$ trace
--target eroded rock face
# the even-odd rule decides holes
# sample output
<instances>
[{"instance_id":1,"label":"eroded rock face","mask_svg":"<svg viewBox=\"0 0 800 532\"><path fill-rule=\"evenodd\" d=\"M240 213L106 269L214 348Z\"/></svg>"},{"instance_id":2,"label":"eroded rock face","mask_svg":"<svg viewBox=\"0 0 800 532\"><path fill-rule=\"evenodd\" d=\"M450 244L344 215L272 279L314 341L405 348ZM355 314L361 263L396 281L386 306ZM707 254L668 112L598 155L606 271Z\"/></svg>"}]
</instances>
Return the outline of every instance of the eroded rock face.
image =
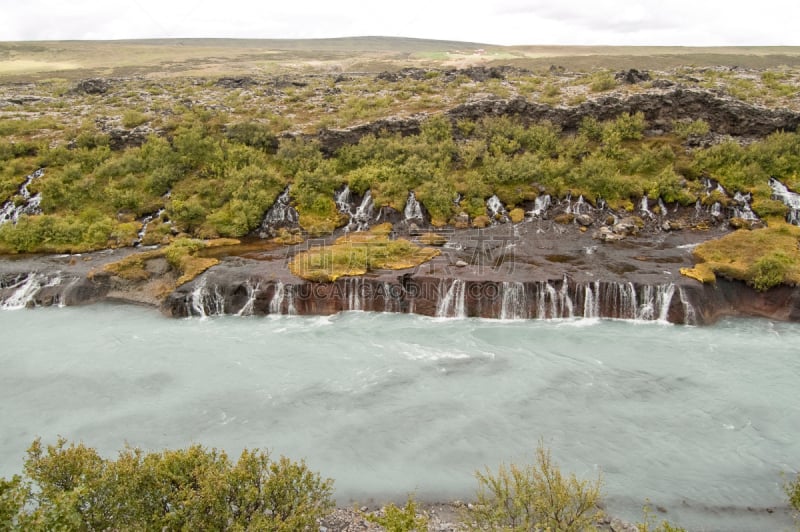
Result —
<instances>
[{"instance_id":1,"label":"eroded rock face","mask_svg":"<svg viewBox=\"0 0 800 532\"><path fill-rule=\"evenodd\" d=\"M448 111L447 115L454 123L462 119L476 120L486 116L517 116L530 123L549 121L567 132L576 131L584 118L590 116L602 121L614 119L624 113L642 112L651 129L670 130L674 120L701 119L708 123L713 134L730 135L738 137L762 137L779 130L796 130L800 124L800 114L786 109L767 109L703 90L678 87L665 92L647 92L622 97L613 95L605 96L571 107L553 107L519 98L506 100L488 99L463 104ZM346 129L321 131L318 136L323 152L331 154L344 145L357 143L364 135L385 132L392 134L410 135L419 133L424 116L405 118L391 118Z\"/></svg>"}]
</instances>

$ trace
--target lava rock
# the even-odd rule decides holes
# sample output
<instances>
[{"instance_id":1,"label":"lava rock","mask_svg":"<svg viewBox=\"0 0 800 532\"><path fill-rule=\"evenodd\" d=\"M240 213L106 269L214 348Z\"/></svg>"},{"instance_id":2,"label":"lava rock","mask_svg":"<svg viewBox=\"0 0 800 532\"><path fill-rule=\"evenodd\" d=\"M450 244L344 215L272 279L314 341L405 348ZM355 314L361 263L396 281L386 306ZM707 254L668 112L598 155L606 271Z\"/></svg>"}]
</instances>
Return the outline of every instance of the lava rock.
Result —
<instances>
[{"instance_id":1,"label":"lava rock","mask_svg":"<svg viewBox=\"0 0 800 532\"><path fill-rule=\"evenodd\" d=\"M249 77L224 77L217 80L215 84L216 86L231 89L244 88L252 86L256 84L255 80Z\"/></svg>"},{"instance_id":2,"label":"lava rock","mask_svg":"<svg viewBox=\"0 0 800 532\"><path fill-rule=\"evenodd\" d=\"M622 82L629 84L634 84L650 80L651 79L648 71L640 71L636 69L630 69L626 71L617 72L615 75L615 79Z\"/></svg>"},{"instance_id":3,"label":"lava rock","mask_svg":"<svg viewBox=\"0 0 800 532\"><path fill-rule=\"evenodd\" d=\"M96 78L82 80L76 84L75 91L78 92L93 95L105 94L109 90L110 86L105 80Z\"/></svg>"}]
</instances>

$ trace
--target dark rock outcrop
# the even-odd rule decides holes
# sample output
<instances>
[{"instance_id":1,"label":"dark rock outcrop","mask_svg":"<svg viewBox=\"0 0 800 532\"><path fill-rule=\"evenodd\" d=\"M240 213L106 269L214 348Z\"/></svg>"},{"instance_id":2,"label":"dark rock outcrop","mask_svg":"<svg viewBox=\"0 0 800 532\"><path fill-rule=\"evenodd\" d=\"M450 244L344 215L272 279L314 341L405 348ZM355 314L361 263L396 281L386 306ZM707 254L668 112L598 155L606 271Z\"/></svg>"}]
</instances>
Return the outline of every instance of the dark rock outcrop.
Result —
<instances>
[{"instance_id":1,"label":"dark rock outcrop","mask_svg":"<svg viewBox=\"0 0 800 532\"><path fill-rule=\"evenodd\" d=\"M79 81L76 85L74 89L76 92L93 95L101 95L106 93L110 89L110 85L106 80L98 78L92 78Z\"/></svg>"},{"instance_id":2,"label":"dark rock outcrop","mask_svg":"<svg viewBox=\"0 0 800 532\"><path fill-rule=\"evenodd\" d=\"M737 137L763 137L780 130L795 131L800 125L800 113L785 109L770 109L715 94L706 90L678 88L665 92L647 92L625 96L609 95L594 99L572 107L553 107L519 98L506 100L496 99L485 99L460 105L445 113L455 123L463 119L477 120L486 116L516 116L528 123L549 121L567 132L576 131L584 118L588 116L601 120L611 120L623 114L642 112L652 129L670 130L674 120L701 119L708 123L712 133ZM325 129L316 136L324 153L331 154L344 145L357 143L364 135L382 133L407 135L419 133L423 116L404 118L390 118L345 129Z\"/></svg>"}]
</instances>

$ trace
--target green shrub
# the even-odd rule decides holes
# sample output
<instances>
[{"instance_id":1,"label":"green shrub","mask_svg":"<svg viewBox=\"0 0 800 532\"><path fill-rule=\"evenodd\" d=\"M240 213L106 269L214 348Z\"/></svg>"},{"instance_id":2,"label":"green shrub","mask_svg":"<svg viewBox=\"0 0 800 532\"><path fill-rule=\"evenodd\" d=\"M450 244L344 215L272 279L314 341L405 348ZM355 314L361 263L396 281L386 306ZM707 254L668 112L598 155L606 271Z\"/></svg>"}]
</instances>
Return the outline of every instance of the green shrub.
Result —
<instances>
[{"instance_id":1,"label":"green shrub","mask_svg":"<svg viewBox=\"0 0 800 532\"><path fill-rule=\"evenodd\" d=\"M698 119L693 121L689 120L674 121L672 125L674 134L682 139L686 139L692 136L699 136L701 137L709 133L710 127L708 123L702 119Z\"/></svg>"},{"instance_id":2,"label":"green shrub","mask_svg":"<svg viewBox=\"0 0 800 532\"><path fill-rule=\"evenodd\" d=\"M134 128L147 122L150 118L145 114L135 109L131 109L124 112L122 118L122 125L126 128Z\"/></svg>"},{"instance_id":3,"label":"green shrub","mask_svg":"<svg viewBox=\"0 0 800 532\"><path fill-rule=\"evenodd\" d=\"M501 465L495 475L487 468L486 473L476 472L478 483L477 502L474 509L467 518L473 530L493 530L526 531L544 529L565 532L577 532L591 529L600 513L597 507L601 496L601 478L592 481L580 480L572 473L567 477L563 476L558 466L553 463L549 452L540 441L536 451L534 464L521 467L512 464L508 467Z\"/></svg>"},{"instance_id":4,"label":"green shrub","mask_svg":"<svg viewBox=\"0 0 800 532\"><path fill-rule=\"evenodd\" d=\"M784 486L784 489L788 497L790 506L800 515L800 475L799 473L793 481L787 481Z\"/></svg>"},{"instance_id":5,"label":"green shrub","mask_svg":"<svg viewBox=\"0 0 800 532\"><path fill-rule=\"evenodd\" d=\"M369 521L378 524L383 527L389 532L411 532L415 531L420 532L427 530L428 520L425 515L418 515L415 501L413 497L409 495L407 502L402 508L398 508L395 504L391 503L382 509L382 514L366 514L364 517Z\"/></svg>"},{"instance_id":6,"label":"green shrub","mask_svg":"<svg viewBox=\"0 0 800 532\"><path fill-rule=\"evenodd\" d=\"M591 77L589 88L593 92L602 92L610 90L616 87L617 83L612 73L607 71L594 73Z\"/></svg>"},{"instance_id":7,"label":"green shrub","mask_svg":"<svg viewBox=\"0 0 800 532\"><path fill-rule=\"evenodd\" d=\"M792 259L788 256L780 251L775 251L756 260L752 265L749 272L751 279L751 283L756 290L765 291L782 283L793 263Z\"/></svg>"},{"instance_id":8,"label":"green shrub","mask_svg":"<svg viewBox=\"0 0 800 532\"><path fill-rule=\"evenodd\" d=\"M63 439L45 448L37 438L29 448L24 466L25 476L0 481L0 529L9 530L265 530L288 532L316 529L317 520L332 508L332 481L310 471L304 462L293 462L284 457L273 461L266 452L245 450L234 464L224 452L196 445L181 450L147 453L131 447L121 451L116 460L103 459L94 449L80 444L69 444Z\"/></svg>"}]
</instances>

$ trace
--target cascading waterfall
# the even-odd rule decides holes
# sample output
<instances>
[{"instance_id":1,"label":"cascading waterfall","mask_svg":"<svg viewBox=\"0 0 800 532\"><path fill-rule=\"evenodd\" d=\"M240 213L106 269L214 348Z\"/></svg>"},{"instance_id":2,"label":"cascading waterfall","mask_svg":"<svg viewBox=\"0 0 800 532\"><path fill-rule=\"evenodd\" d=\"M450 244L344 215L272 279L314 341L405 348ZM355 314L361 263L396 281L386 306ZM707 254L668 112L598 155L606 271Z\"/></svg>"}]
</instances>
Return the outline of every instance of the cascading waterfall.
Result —
<instances>
[{"instance_id":1,"label":"cascading waterfall","mask_svg":"<svg viewBox=\"0 0 800 532\"><path fill-rule=\"evenodd\" d=\"M502 297L501 304L500 319L522 319L527 318L527 303L524 283L519 282L502 282Z\"/></svg>"},{"instance_id":2,"label":"cascading waterfall","mask_svg":"<svg viewBox=\"0 0 800 532\"><path fill-rule=\"evenodd\" d=\"M666 204L663 201L661 197L659 197L658 200L658 205L661 217L662 216L666 216L668 213L668 208Z\"/></svg>"},{"instance_id":3,"label":"cascading waterfall","mask_svg":"<svg viewBox=\"0 0 800 532\"><path fill-rule=\"evenodd\" d=\"M640 204L640 212L644 215L650 217L652 217L652 213L649 208L648 201L648 197L645 193L645 195L643 195Z\"/></svg>"},{"instance_id":4,"label":"cascading waterfall","mask_svg":"<svg viewBox=\"0 0 800 532\"><path fill-rule=\"evenodd\" d=\"M549 208L551 204L551 195L545 194L537 197L534 201L534 208L526 214L535 217L539 217L545 214Z\"/></svg>"},{"instance_id":5,"label":"cascading waterfall","mask_svg":"<svg viewBox=\"0 0 800 532\"><path fill-rule=\"evenodd\" d=\"M737 217L749 221L755 221L759 220L758 216L752 211L751 207L752 195L749 193L743 194L737 191L734 196L734 202L735 204L732 208L732 217Z\"/></svg>"},{"instance_id":6,"label":"cascading waterfall","mask_svg":"<svg viewBox=\"0 0 800 532\"><path fill-rule=\"evenodd\" d=\"M214 285L213 290L209 290L207 284L207 280L204 276L196 285L192 292L188 303L187 314L190 316L195 315L204 318L210 316L220 316L225 314L225 299L220 291L219 286Z\"/></svg>"},{"instance_id":7,"label":"cascading waterfall","mask_svg":"<svg viewBox=\"0 0 800 532\"><path fill-rule=\"evenodd\" d=\"M382 286L384 301L384 312L391 312L395 310L395 299L393 295L392 285L388 282L384 282Z\"/></svg>"},{"instance_id":8,"label":"cascading waterfall","mask_svg":"<svg viewBox=\"0 0 800 532\"><path fill-rule=\"evenodd\" d=\"M769 178L769 185L772 190L772 198L783 202L789 209L786 218L787 222L794 225L800 225L800 194L790 191L785 185L775 178Z\"/></svg>"},{"instance_id":9,"label":"cascading waterfall","mask_svg":"<svg viewBox=\"0 0 800 532\"><path fill-rule=\"evenodd\" d=\"M3 309L11 310L25 308L33 299L41 287L39 276L35 274L30 274L23 280L10 287L15 289L11 296L6 299L2 304Z\"/></svg>"},{"instance_id":10,"label":"cascading waterfall","mask_svg":"<svg viewBox=\"0 0 800 532\"><path fill-rule=\"evenodd\" d=\"M508 213L497 195L493 195L486 200L487 214L492 222L506 222L509 220Z\"/></svg>"},{"instance_id":11,"label":"cascading waterfall","mask_svg":"<svg viewBox=\"0 0 800 532\"><path fill-rule=\"evenodd\" d=\"M40 192L32 196L27 187L34 181L33 180L40 177L44 174L44 169L39 169L28 175L23 183L17 191L17 195L21 196L24 201L17 205L13 197L6 201L0 208L0 225L9 222L16 224L21 215L31 215L41 213L40 205L42 200Z\"/></svg>"},{"instance_id":12,"label":"cascading waterfall","mask_svg":"<svg viewBox=\"0 0 800 532\"><path fill-rule=\"evenodd\" d=\"M295 304L294 285L289 285L286 290L287 296L287 310L286 314L292 316L297 315L297 310Z\"/></svg>"},{"instance_id":13,"label":"cascading waterfall","mask_svg":"<svg viewBox=\"0 0 800 532\"><path fill-rule=\"evenodd\" d=\"M678 290L680 299L684 312L684 325L696 325L697 321L696 312L682 286Z\"/></svg>"},{"instance_id":14,"label":"cascading waterfall","mask_svg":"<svg viewBox=\"0 0 800 532\"><path fill-rule=\"evenodd\" d=\"M58 286L63 282L60 273L50 276L43 274L31 272L5 288L14 292L0 303L0 308L7 310L15 310L29 307L36 304L36 297L43 289ZM61 306L62 300L58 295L57 303ZM75 284L76 279L74 279L70 286Z\"/></svg>"},{"instance_id":15,"label":"cascading waterfall","mask_svg":"<svg viewBox=\"0 0 800 532\"><path fill-rule=\"evenodd\" d=\"M599 281L594 281L596 282L583 284L584 294L584 299L583 318L600 318L600 303L599 301L600 285Z\"/></svg>"},{"instance_id":16,"label":"cascading waterfall","mask_svg":"<svg viewBox=\"0 0 800 532\"><path fill-rule=\"evenodd\" d=\"M244 285L247 292L247 300L241 309L237 312L236 316L250 316L253 314L254 306L257 295L260 290L260 282L257 282L254 287L250 280L247 280Z\"/></svg>"},{"instance_id":17,"label":"cascading waterfall","mask_svg":"<svg viewBox=\"0 0 800 532\"><path fill-rule=\"evenodd\" d=\"M421 206L416 197L414 192L410 190L404 210L404 219L409 222L414 221L423 222L423 215Z\"/></svg>"},{"instance_id":18,"label":"cascading waterfall","mask_svg":"<svg viewBox=\"0 0 800 532\"><path fill-rule=\"evenodd\" d=\"M269 314L281 314L286 292L284 283L280 281L276 281L274 285L274 291L272 299L270 300L269 309Z\"/></svg>"},{"instance_id":19,"label":"cascading waterfall","mask_svg":"<svg viewBox=\"0 0 800 532\"><path fill-rule=\"evenodd\" d=\"M360 204L357 208L355 212L351 217L351 221L348 227L350 230L361 231L368 231L374 216L374 202L371 195L371 191L367 190Z\"/></svg>"},{"instance_id":20,"label":"cascading waterfall","mask_svg":"<svg viewBox=\"0 0 800 532\"><path fill-rule=\"evenodd\" d=\"M465 294L465 281L458 279L452 280L448 289L443 297L440 296L444 290L444 280L439 284L439 298L436 309L436 317L449 317L462 318L466 317Z\"/></svg>"},{"instance_id":21,"label":"cascading waterfall","mask_svg":"<svg viewBox=\"0 0 800 532\"><path fill-rule=\"evenodd\" d=\"M363 310L362 295L363 279L358 277L353 277L345 281L347 300L347 310L354 311L359 311Z\"/></svg>"},{"instance_id":22,"label":"cascading waterfall","mask_svg":"<svg viewBox=\"0 0 800 532\"><path fill-rule=\"evenodd\" d=\"M290 188L288 185L279 196L271 207L267 211L263 218L259 228L259 237L264 238L272 235L273 229L277 227L297 224L299 220L299 215L296 209L291 206Z\"/></svg>"},{"instance_id":23,"label":"cascading waterfall","mask_svg":"<svg viewBox=\"0 0 800 532\"><path fill-rule=\"evenodd\" d=\"M348 185L345 185L342 190L334 194L334 201L339 212L350 214L351 192Z\"/></svg>"},{"instance_id":24,"label":"cascading waterfall","mask_svg":"<svg viewBox=\"0 0 800 532\"><path fill-rule=\"evenodd\" d=\"M162 208L155 213L153 213L144 217L141 222L142 226L137 235L137 239L133 242L133 246L136 247L140 246L143 240L148 228L149 224L153 221L161 217L166 210Z\"/></svg>"},{"instance_id":25,"label":"cascading waterfall","mask_svg":"<svg viewBox=\"0 0 800 532\"><path fill-rule=\"evenodd\" d=\"M584 198L583 195L579 195L578 199L572 207L572 213L576 215L586 214L590 213L593 209L590 204L587 203Z\"/></svg>"}]
</instances>

